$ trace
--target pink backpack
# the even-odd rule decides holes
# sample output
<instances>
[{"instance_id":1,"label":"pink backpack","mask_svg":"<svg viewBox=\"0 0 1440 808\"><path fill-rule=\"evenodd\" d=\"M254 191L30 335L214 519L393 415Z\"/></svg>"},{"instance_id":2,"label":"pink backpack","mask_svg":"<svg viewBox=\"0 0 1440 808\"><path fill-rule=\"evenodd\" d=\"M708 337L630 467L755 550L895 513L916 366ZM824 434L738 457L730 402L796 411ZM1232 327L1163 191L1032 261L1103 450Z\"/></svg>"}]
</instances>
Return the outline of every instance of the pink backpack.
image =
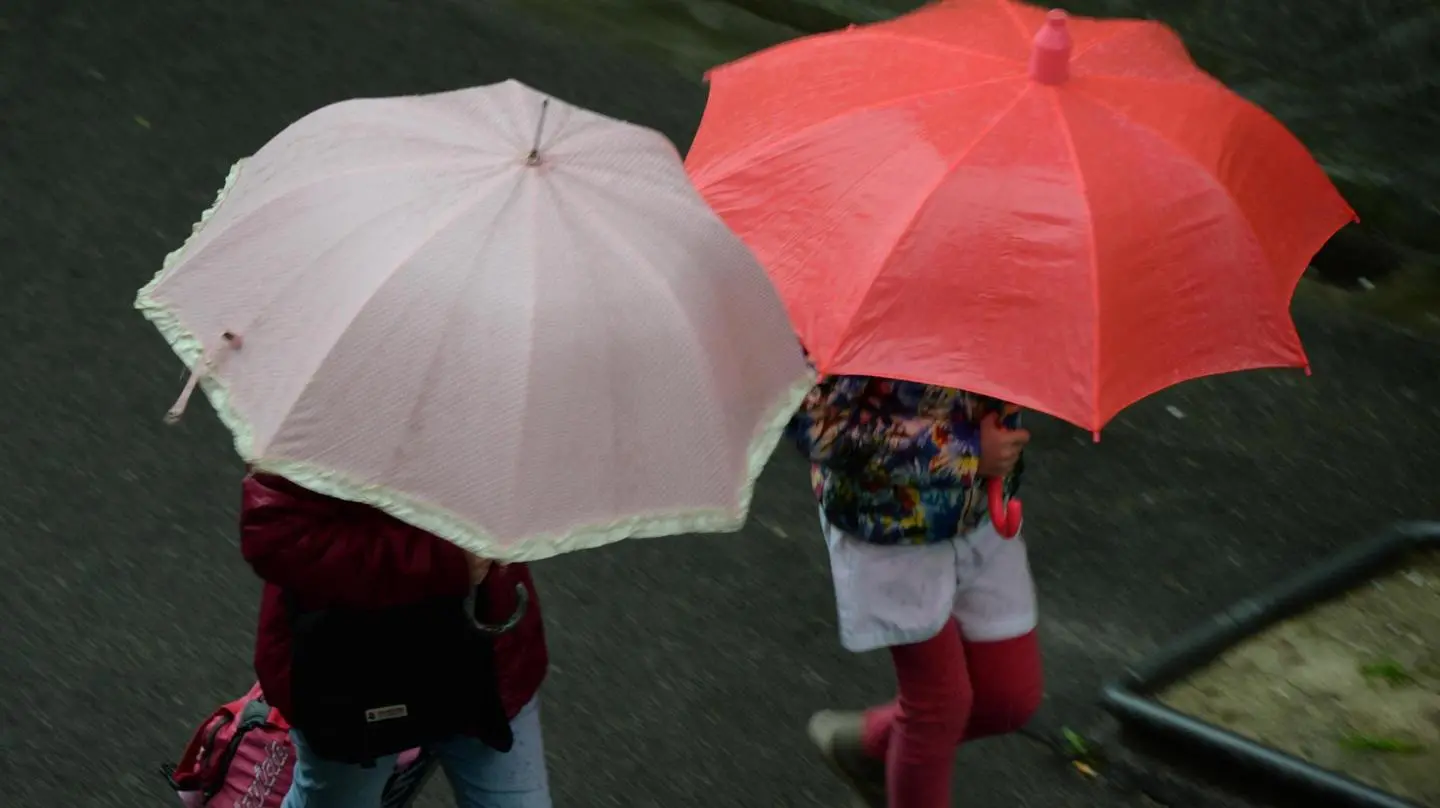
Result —
<instances>
[{"instance_id":1,"label":"pink backpack","mask_svg":"<svg viewBox=\"0 0 1440 808\"><path fill-rule=\"evenodd\" d=\"M168 781L186 808L280 808L291 785L295 758L288 721L265 702L258 682L246 695L217 709L195 732L176 766L162 767ZM386 787L381 808L405 808L419 792L433 765L433 760L418 749L404 753Z\"/></svg>"}]
</instances>

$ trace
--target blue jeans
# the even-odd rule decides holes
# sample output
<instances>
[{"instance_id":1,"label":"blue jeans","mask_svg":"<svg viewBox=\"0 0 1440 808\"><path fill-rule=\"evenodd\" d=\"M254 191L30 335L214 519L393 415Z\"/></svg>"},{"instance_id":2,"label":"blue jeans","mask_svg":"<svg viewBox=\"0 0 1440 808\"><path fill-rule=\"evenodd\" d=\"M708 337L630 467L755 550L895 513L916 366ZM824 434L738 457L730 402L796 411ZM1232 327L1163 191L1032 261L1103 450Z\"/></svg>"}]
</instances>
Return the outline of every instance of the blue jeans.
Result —
<instances>
[{"instance_id":1,"label":"blue jeans","mask_svg":"<svg viewBox=\"0 0 1440 808\"><path fill-rule=\"evenodd\" d=\"M537 697L524 707L511 722L514 744L508 753L497 752L476 739L455 737L433 747L454 793L458 808L552 808L549 791ZM375 808L380 805L385 783L394 770L397 756L379 759L372 768L318 759L299 732L292 732L297 758L292 786L281 808Z\"/></svg>"}]
</instances>

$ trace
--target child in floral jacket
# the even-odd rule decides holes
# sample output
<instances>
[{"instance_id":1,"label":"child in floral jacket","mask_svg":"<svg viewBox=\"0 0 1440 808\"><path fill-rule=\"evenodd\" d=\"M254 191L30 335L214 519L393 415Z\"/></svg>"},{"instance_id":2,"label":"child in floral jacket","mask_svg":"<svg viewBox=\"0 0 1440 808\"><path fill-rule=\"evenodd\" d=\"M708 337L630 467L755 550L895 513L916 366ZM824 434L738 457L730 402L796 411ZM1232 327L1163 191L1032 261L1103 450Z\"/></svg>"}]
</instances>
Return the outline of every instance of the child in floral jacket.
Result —
<instances>
[{"instance_id":1,"label":"child in floral jacket","mask_svg":"<svg viewBox=\"0 0 1440 808\"><path fill-rule=\"evenodd\" d=\"M984 484L988 477L1004 477L1010 494L1017 490L1022 450L1029 437L1025 430L1004 428L1005 404L958 390L876 377L831 376L816 384L789 425L789 435L812 462L812 478L831 560L842 645L855 652L888 648L899 684L896 700L859 713L824 711L811 718L810 734L830 764L869 807L950 808L953 755L962 742L1020 729L1039 705L1042 689L1035 595L1023 538L1003 539L989 521Z\"/></svg>"}]
</instances>

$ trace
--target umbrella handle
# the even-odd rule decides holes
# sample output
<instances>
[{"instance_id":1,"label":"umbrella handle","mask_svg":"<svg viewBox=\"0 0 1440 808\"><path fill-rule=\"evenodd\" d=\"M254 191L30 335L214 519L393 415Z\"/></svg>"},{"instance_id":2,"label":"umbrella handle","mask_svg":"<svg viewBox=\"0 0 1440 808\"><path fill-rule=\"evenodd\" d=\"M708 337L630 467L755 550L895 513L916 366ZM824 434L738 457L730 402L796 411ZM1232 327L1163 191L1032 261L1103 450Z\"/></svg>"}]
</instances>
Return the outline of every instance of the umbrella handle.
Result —
<instances>
[{"instance_id":1,"label":"umbrella handle","mask_svg":"<svg viewBox=\"0 0 1440 808\"><path fill-rule=\"evenodd\" d=\"M1013 539L1019 532L1023 518L1022 502L1017 498L1006 499L1004 482L1003 478L993 477L986 480L990 519L997 532L1005 539Z\"/></svg>"},{"instance_id":2,"label":"umbrella handle","mask_svg":"<svg viewBox=\"0 0 1440 808\"><path fill-rule=\"evenodd\" d=\"M522 584L516 584L515 590L517 599L515 609L509 618L500 624L488 624L472 618L475 628L484 633L492 635L498 635L506 633L518 626L528 611L530 597L528 589Z\"/></svg>"}]
</instances>

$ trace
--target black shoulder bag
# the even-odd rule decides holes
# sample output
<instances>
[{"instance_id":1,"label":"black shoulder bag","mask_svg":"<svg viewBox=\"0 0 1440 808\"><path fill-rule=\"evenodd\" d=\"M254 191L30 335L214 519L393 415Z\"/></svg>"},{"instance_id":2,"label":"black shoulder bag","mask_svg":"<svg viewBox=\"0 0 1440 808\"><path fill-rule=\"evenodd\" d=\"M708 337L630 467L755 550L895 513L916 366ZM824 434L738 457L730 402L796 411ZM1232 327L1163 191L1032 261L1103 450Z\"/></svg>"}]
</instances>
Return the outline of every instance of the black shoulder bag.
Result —
<instances>
[{"instance_id":1,"label":"black shoulder bag","mask_svg":"<svg viewBox=\"0 0 1440 808\"><path fill-rule=\"evenodd\" d=\"M498 689L493 637L516 626L528 608L529 590L517 584L518 608L503 625L493 626L479 622L474 601L450 596L382 609L335 608L304 610L292 592L285 596L292 632L290 687L293 715L286 716L319 757L338 762L369 765L379 758L426 745L457 734L475 737L498 751L508 751L513 740Z\"/></svg>"}]
</instances>

